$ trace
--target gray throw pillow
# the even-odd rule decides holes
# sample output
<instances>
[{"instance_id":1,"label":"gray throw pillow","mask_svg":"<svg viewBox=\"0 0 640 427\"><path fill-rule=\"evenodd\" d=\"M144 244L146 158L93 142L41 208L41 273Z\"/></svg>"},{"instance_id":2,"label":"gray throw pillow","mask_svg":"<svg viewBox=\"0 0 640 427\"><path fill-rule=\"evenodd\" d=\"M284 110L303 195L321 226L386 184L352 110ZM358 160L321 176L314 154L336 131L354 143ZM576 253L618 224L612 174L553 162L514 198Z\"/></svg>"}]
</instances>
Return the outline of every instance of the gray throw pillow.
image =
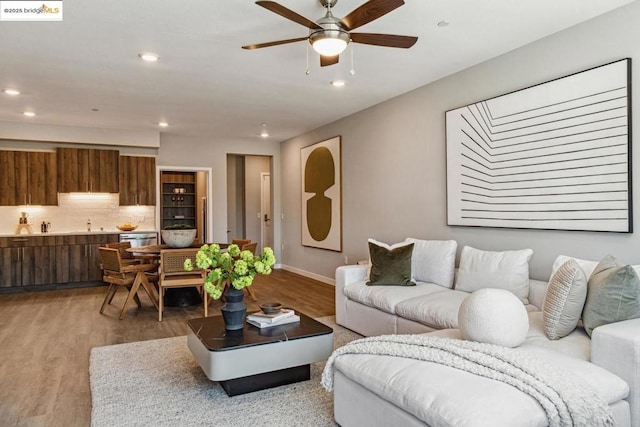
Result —
<instances>
[{"instance_id":1,"label":"gray throw pillow","mask_svg":"<svg viewBox=\"0 0 640 427\"><path fill-rule=\"evenodd\" d=\"M640 317L640 280L634 269L630 266L621 266L614 257L608 255L600 262L591 275L588 281L588 291L585 306L582 314L585 331L591 336L593 329L602 325Z\"/></svg>"},{"instance_id":2,"label":"gray throw pillow","mask_svg":"<svg viewBox=\"0 0 640 427\"><path fill-rule=\"evenodd\" d=\"M368 242L371 262L370 276L367 285L392 285L415 286L415 283L411 281L411 263L414 244L413 243L392 249L388 249L372 242Z\"/></svg>"},{"instance_id":3,"label":"gray throw pillow","mask_svg":"<svg viewBox=\"0 0 640 427\"><path fill-rule=\"evenodd\" d=\"M545 333L549 339L556 340L569 334L576 328L585 304L587 293L587 279L585 273L575 260L570 258L558 268L549 281L542 309Z\"/></svg>"}]
</instances>

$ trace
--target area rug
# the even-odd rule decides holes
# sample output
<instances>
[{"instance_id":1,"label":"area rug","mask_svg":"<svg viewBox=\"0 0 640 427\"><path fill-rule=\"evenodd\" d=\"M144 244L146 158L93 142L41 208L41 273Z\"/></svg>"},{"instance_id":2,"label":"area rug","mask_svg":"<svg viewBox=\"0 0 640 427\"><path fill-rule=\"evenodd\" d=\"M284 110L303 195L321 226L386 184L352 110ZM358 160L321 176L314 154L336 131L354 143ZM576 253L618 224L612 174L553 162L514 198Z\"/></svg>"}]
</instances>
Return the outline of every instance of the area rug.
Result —
<instances>
[{"instance_id":1,"label":"area rug","mask_svg":"<svg viewBox=\"0 0 640 427\"><path fill-rule=\"evenodd\" d=\"M188 348L186 336L177 337L92 348L90 358L90 382L92 398L92 427L134 426L335 426L333 419L333 395L325 391L320 384L320 378L325 362L311 364L311 380L229 398L218 383L210 381L201 370ZM318 319L334 329L334 347L339 347L361 336L335 324L335 320L332 316Z\"/></svg>"}]
</instances>

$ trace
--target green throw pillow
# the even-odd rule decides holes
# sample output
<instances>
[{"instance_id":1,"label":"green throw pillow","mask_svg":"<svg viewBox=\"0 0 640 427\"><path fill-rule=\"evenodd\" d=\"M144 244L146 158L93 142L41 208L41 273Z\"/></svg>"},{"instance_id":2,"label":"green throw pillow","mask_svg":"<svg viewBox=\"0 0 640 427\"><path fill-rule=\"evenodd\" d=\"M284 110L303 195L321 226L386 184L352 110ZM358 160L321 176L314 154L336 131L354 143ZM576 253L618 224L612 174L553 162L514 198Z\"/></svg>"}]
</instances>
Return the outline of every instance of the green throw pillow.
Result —
<instances>
[{"instance_id":1,"label":"green throw pillow","mask_svg":"<svg viewBox=\"0 0 640 427\"><path fill-rule=\"evenodd\" d=\"M415 283L411 281L411 262L414 243L390 249L370 242L368 242L371 262L370 278L366 285L390 285L415 286Z\"/></svg>"},{"instance_id":2,"label":"green throw pillow","mask_svg":"<svg viewBox=\"0 0 640 427\"><path fill-rule=\"evenodd\" d=\"M608 255L599 263L588 280L588 291L584 309L582 314L584 328L590 337L594 328L599 326L616 322L640 317L640 279L633 268L629 265L621 266L614 257Z\"/></svg>"}]
</instances>

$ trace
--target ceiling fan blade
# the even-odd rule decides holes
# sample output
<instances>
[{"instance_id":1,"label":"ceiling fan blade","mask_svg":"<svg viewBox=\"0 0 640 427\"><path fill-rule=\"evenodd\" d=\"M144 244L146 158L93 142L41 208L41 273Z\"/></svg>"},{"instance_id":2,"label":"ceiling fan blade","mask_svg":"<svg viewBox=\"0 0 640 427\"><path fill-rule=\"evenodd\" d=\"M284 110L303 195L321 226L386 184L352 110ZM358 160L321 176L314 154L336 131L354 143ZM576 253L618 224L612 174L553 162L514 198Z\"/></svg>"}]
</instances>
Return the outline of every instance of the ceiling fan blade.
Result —
<instances>
[{"instance_id":1,"label":"ceiling fan blade","mask_svg":"<svg viewBox=\"0 0 640 427\"><path fill-rule=\"evenodd\" d=\"M304 26L308 28L323 30L317 23L308 19L273 1L256 1L256 4L265 8L281 16Z\"/></svg>"},{"instance_id":2,"label":"ceiling fan blade","mask_svg":"<svg viewBox=\"0 0 640 427\"><path fill-rule=\"evenodd\" d=\"M250 45L242 46L243 49L246 49L251 50L256 49L273 46L296 42L306 40L309 38L307 37L301 37L299 38L283 40L276 41Z\"/></svg>"},{"instance_id":3,"label":"ceiling fan blade","mask_svg":"<svg viewBox=\"0 0 640 427\"><path fill-rule=\"evenodd\" d=\"M351 41L357 43L388 47L403 48L411 48L417 41L419 37L386 34L364 33L350 33Z\"/></svg>"},{"instance_id":4,"label":"ceiling fan blade","mask_svg":"<svg viewBox=\"0 0 640 427\"><path fill-rule=\"evenodd\" d=\"M370 0L354 10L346 16L339 22L349 31L364 25L390 12L404 4L404 0Z\"/></svg>"},{"instance_id":5,"label":"ceiling fan blade","mask_svg":"<svg viewBox=\"0 0 640 427\"><path fill-rule=\"evenodd\" d=\"M334 55L336 56L320 56L320 63L321 67L323 67L333 65L338 63L339 61L339 55Z\"/></svg>"}]
</instances>

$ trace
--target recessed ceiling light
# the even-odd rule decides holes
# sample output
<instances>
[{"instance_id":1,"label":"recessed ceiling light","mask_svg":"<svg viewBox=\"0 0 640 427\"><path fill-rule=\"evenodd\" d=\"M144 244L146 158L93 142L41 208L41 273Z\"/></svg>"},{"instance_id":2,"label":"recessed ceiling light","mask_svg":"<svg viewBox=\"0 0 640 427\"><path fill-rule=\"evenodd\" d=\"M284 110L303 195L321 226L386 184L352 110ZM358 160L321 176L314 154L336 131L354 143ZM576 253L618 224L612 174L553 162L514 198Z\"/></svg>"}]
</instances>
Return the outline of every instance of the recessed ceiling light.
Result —
<instances>
[{"instance_id":1,"label":"recessed ceiling light","mask_svg":"<svg viewBox=\"0 0 640 427\"><path fill-rule=\"evenodd\" d=\"M345 81L341 80L334 80L336 81L331 81L330 84L335 87L342 87L346 85Z\"/></svg>"},{"instance_id":2,"label":"recessed ceiling light","mask_svg":"<svg viewBox=\"0 0 640 427\"><path fill-rule=\"evenodd\" d=\"M169 124L167 122L163 121L162 121L158 123L158 126L163 127L168 127Z\"/></svg>"},{"instance_id":3,"label":"recessed ceiling light","mask_svg":"<svg viewBox=\"0 0 640 427\"><path fill-rule=\"evenodd\" d=\"M269 135L266 123L262 123L261 125L262 129L260 135L262 138L266 138L270 136Z\"/></svg>"},{"instance_id":4,"label":"recessed ceiling light","mask_svg":"<svg viewBox=\"0 0 640 427\"><path fill-rule=\"evenodd\" d=\"M34 117L36 114L34 112L30 111L27 111L23 112L23 115L27 117Z\"/></svg>"},{"instance_id":5,"label":"recessed ceiling light","mask_svg":"<svg viewBox=\"0 0 640 427\"><path fill-rule=\"evenodd\" d=\"M438 28L439 27L445 27L449 25L449 22L445 20L442 20L437 23Z\"/></svg>"},{"instance_id":6,"label":"recessed ceiling light","mask_svg":"<svg viewBox=\"0 0 640 427\"><path fill-rule=\"evenodd\" d=\"M145 53L140 53L138 56L143 60L149 62L154 62L158 61L159 58L157 54L152 53L148 52L143 52Z\"/></svg>"},{"instance_id":7,"label":"recessed ceiling light","mask_svg":"<svg viewBox=\"0 0 640 427\"><path fill-rule=\"evenodd\" d=\"M5 90L4 88L4 93L8 95L15 96L19 95L21 93L17 89L7 88Z\"/></svg>"}]
</instances>

